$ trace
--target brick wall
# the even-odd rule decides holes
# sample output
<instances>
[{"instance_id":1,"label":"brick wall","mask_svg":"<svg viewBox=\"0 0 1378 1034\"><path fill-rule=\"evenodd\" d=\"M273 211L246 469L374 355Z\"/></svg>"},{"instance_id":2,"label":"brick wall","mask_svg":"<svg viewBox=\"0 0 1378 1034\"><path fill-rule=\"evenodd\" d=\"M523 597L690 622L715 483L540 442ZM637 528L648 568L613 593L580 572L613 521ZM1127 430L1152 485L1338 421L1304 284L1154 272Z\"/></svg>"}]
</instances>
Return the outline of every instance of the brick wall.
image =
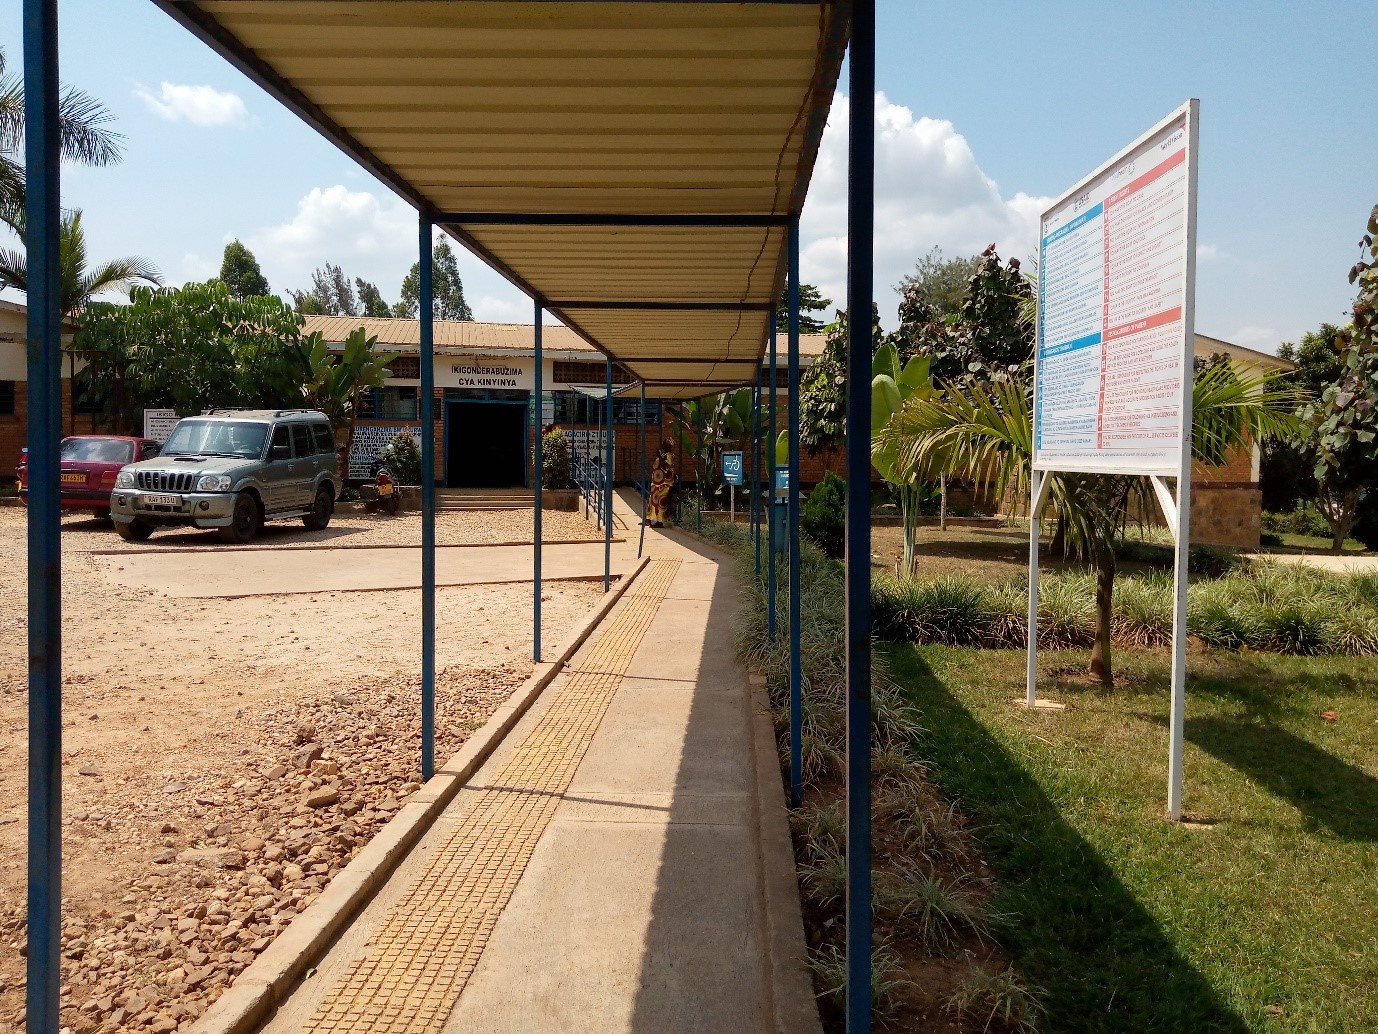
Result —
<instances>
[{"instance_id":1,"label":"brick wall","mask_svg":"<svg viewBox=\"0 0 1378 1034\"><path fill-rule=\"evenodd\" d=\"M15 468L27 443L28 395L26 382L18 380L15 384L15 411L13 415L0 415L0 482L11 483L15 477ZM95 433L92 418L88 415L78 415L73 423L71 404L71 381L64 378L61 383L62 413L62 435Z\"/></svg>"}]
</instances>

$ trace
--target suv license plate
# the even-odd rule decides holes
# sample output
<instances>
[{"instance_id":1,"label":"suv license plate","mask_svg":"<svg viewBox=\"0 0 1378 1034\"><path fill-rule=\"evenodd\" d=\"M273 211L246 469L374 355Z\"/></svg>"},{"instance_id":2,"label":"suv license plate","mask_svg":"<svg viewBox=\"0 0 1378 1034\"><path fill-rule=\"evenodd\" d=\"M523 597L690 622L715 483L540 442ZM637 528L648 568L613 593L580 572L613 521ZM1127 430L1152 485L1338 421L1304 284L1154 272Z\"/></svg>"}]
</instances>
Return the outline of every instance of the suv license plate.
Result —
<instances>
[{"instance_id":1,"label":"suv license plate","mask_svg":"<svg viewBox=\"0 0 1378 1034\"><path fill-rule=\"evenodd\" d=\"M143 502L149 506L165 506L180 507L182 504L182 497L175 495L153 494L143 496Z\"/></svg>"}]
</instances>

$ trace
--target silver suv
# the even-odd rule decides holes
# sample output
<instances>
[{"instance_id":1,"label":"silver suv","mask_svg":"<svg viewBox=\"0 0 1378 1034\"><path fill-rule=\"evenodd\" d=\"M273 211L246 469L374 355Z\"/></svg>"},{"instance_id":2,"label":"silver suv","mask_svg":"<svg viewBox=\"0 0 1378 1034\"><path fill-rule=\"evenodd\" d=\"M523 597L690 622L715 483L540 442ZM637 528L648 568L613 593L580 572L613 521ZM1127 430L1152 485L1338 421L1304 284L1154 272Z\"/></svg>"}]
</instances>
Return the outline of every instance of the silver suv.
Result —
<instances>
[{"instance_id":1,"label":"silver suv","mask_svg":"<svg viewBox=\"0 0 1378 1034\"><path fill-rule=\"evenodd\" d=\"M179 420L157 458L125 465L118 474L109 507L118 533L126 540L145 540L159 525L192 524L201 528L218 528L222 542L243 543L253 538L266 520L301 517L307 530L319 530L329 525L341 477L333 432L324 414L313 410L218 410Z\"/></svg>"}]
</instances>

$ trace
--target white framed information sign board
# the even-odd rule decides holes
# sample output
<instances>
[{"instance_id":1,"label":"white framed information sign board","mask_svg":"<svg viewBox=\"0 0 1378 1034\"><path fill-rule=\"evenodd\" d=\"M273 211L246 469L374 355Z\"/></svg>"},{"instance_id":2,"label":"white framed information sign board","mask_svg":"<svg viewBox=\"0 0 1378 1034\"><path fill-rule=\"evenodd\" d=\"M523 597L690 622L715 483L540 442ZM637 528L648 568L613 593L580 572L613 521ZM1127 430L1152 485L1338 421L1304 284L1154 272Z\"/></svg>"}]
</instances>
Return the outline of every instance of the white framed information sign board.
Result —
<instances>
[{"instance_id":1,"label":"white framed information sign board","mask_svg":"<svg viewBox=\"0 0 1378 1034\"><path fill-rule=\"evenodd\" d=\"M1034 469L1177 476L1189 425L1187 413L1193 361L1191 296L1194 277L1194 216L1196 101L1188 102L1057 200L1041 216L1039 256L1039 311L1035 368Z\"/></svg>"},{"instance_id":2,"label":"white framed information sign board","mask_svg":"<svg viewBox=\"0 0 1378 1034\"><path fill-rule=\"evenodd\" d=\"M1199 102L1191 99L1045 209L1040 224L1038 318L1035 360L1029 563L1028 651L1025 707L1056 709L1062 705L1037 699L1037 669L1040 513L1049 496L1050 480L1061 472L1149 476L1175 542L1168 810L1173 820L1182 816L1187 578L1190 514L1197 152ZM1175 497L1164 478L1176 479Z\"/></svg>"}]
</instances>

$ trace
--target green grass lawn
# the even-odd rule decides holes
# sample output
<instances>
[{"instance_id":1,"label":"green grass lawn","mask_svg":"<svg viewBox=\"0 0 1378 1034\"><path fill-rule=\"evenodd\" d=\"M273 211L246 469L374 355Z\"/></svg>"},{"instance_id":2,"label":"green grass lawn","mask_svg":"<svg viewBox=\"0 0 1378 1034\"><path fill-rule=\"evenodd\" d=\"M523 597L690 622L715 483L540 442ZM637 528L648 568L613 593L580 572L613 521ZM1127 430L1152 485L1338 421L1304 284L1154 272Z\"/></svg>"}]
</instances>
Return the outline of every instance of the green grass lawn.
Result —
<instances>
[{"instance_id":1,"label":"green grass lawn","mask_svg":"<svg viewBox=\"0 0 1378 1034\"><path fill-rule=\"evenodd\" d=\"M1286 533L1281 533L1282 546L1272 547L1262 547L1262 552L1291 553L1311 553L1332 554L1332 540L1328 537ZM1345 554L1361 554L1366 552L1364 545L1353 538L1346 538L1341 551Z\"/></svg>"},{"instance_id":2,"label":"green grass lawn","mask_svg":"<svg viewBox=\"0 0 1378 1034\"><path fill-rule=\"evenodd\" d=\"M1043 653L1043 693L1070 705L1066 712L1027 714L1010 703L1023 692L1024 654L1020 651L980 651L935 647L886 646L893 672L923 712L924 754L942 791L959 799L1004 887L993 906L1013 916L998 936L1024 977L1045 989L1050 1031L1378 1031L1378 675L1371 659L1204 652L1190 655L1185 797L1187 812L1215 821L1211 828L1188 828L1165 821L1169 663L1165 652L1116 651L1118 687L1111 695L1080 683L1085 653Z\"/></svg>"}]
</instances>

